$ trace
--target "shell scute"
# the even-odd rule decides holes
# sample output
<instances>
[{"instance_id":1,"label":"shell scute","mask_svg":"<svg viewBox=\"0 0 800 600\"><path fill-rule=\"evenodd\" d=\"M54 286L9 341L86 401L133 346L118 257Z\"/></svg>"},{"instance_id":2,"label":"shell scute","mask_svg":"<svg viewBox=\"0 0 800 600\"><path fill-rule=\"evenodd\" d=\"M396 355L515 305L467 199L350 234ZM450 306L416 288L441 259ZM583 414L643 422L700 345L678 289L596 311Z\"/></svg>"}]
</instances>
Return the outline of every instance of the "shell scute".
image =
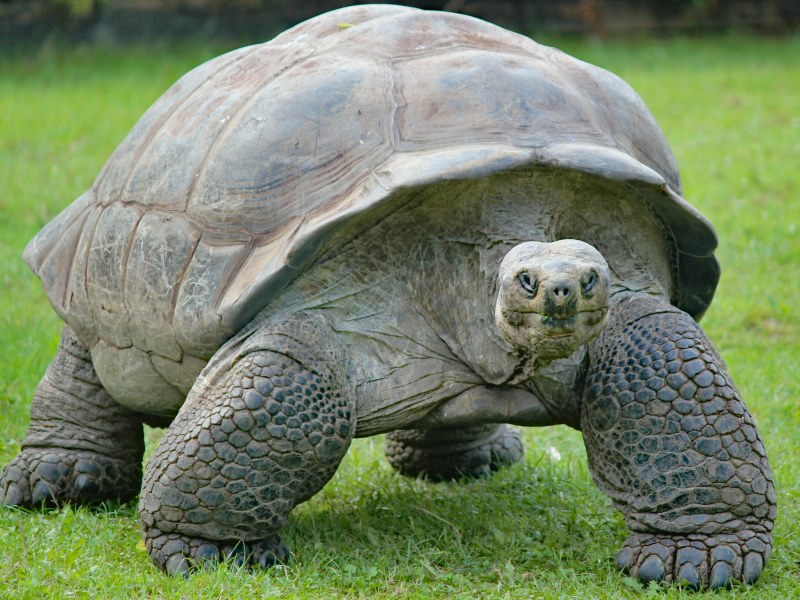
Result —
<instances>
[{"instance_id":1,"label":"shell scute","mask_svg":"<svg viewBox=\"0 0 800 600\"><path fill-rule=\"evenodd\" d=\"M89 345L93 345L97 340L97 328L93 318L93 310L89 300L87 278L87 267L90 248L96 227L103 210L102 206L94 205L88 213L86 219L78 233L79 237L74 255L70 257L72 261L71 275L67 282L67 289L63 305L56 305L54 297L50 297L51 301L60 317L71 324L79 338ZM75 223L68 231L77 230L79 224Z\"/></svg>"},{"instance_id":2,"label":"shell scute","mask_svg":"<svg viewBox=\"0 0 800 600\"><path fill-rule=\"evenodd\" d=\"M139 166L143 159L147 164L147 156L154 141L169 124L172 119L181 116L187 103L194 102L205 96L205 90L212 86L218 73L247 56L248 47L232 52L200 65L183 76L174 84L148 109L117 148L103 168L92 186L95 201L104 206L121 200L130 201L129 187L131 183L143 178ZM145 193L136 199L145 204L167 206L174 197ZM161 162L165 166L169 163Z\"/></svg>"},{"instance_id":3,"label":"shell scute","mask_svg":"<svg viewBox=\"0 0 800 600\"><path fill-rule=\"evenodd\" d=\"M391 77L384 65L327 57L314 57L265 85L252 98L228 130L229 139L219 145L219 151L209 155L189 203L189 213L205 225L227 228L241 228L249 233L266 238L282 235L294 220L312 212L321 205L336 203L377 162L393 152L386 139L391 102Z\"/></svg>"},{"instance_id":4,"label":"shell scute","mask_svg":"<svg viewBox=\"0 0 800 600\"><path fill-rule=\"evenodd\" d=\"M185 271L183 279L178 286L172 323L177 342L182 348L192 349L193 355L207 359L218 349L220 339L225 339L235 332L223 324L221 315L208 308L220 304L219 293L227 288L226 282L233 277L250 248L249 242L215 239L204 232L200 239Z\"/></svg>"},{"instance_id":5,"label":"shell scute","mask_svg":"<svg viewBox=\"0 0 800 600\"><path fill-rule=\"evenodd\" d=\"M399 141L398 150L403 151L481 144L499 143L522 148L544 147L562 135L606 145L613 145L613 137L603 130L604 124L597 123L585 98L567 81L536 59L523 60L514 55L473 50L464 50L441 56L428 56L397 64L404 101L398 112ZM538 71L531 66L540 66Z\"/></svg>"},{"instance_id":6,"label":"shell scute","mask_svg":"<svg viewBox=\"0 0 800 600\"><path fill-rule=\"evenodd\" d=\"M131 328L132 344L143 350L152 352L178 362L184 353L176 339L176 334L172 324L174 302L188 262L194 252L201 233L181 215L150 210L143 216L138 224L129 254L124 279L124 295L129 317L136 326Z\"/></svg>"},{"instance_id":7,"label":"shell scute","mask_svg":"<svg viewBox=\"0 0 800 600\"><path fill-rule=\"evenodd\" d=\"M119 203L114 203L105 208L100 216L91 239L87 259L85 279L88 303L96 329L96 336L119 348L124 348L132 345L129 313L126 305L123 286L130 248L142 215L135 207Z\"/></svg>"}]
</instances>

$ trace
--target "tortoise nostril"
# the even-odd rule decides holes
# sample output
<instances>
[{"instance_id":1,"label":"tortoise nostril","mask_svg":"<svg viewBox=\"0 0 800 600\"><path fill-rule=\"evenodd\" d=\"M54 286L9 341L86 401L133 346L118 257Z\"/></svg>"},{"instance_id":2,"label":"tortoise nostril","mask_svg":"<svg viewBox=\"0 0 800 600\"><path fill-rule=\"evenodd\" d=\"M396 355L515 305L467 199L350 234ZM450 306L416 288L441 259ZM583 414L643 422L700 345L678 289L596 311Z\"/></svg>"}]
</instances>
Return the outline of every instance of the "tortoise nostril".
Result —
<instances>
[{"instance_id":1,"label":"tortoise nostril","mask_svg":"<svg viewBox=\"0 0 800 600\"><path fill-rule=\"evenodd\" d=\"M551 286L549 291L552 299L558 302L564 302L574 295L575 291L575 287L569 282L565 282L561 281Z\"/></svg>"}]
</instances>

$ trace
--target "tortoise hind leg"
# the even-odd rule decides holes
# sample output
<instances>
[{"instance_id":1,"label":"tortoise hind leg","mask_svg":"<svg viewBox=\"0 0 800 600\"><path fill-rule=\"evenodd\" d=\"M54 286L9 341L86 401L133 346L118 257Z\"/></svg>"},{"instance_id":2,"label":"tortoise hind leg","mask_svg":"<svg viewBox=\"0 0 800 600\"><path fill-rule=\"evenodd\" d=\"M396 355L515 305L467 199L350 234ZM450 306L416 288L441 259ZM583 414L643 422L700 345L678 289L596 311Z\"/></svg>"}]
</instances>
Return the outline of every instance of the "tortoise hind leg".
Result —
<instances>
[{"instance_id":1,"label":"tortoise hind leg","mask_svg":"<svg viewBox=\"0 0 800 600\"><path fill-rule=\"evenodd\" d=\"M454 480L464 477L479 477L488 475L504 466L520 461L524 454L524 446L518 431L509 425L485 424L487 425L399 430L386 435L385 453L391 465L401 474L413 477L424 475L434 481Z\"/></svg>"},{"instance_id":2,"label":"tortoise hind leg","mask_svg":"<svg viewBox=\"0 0 800 600\"><path fill-rule=\"evenodd\" d=\"M19 455L6 466L0 475L0 504L28 507L44 504L75 503L96 503L108 500L127 501L136 496L140 488L144 446L141 420L137 414L121 406L109 396L99 380L92 364L89 351L76 337L68 325L64 325L58 350L37 388L31 408L31 421Z\"/></svg>"},{"instance_id":3,"label":"tortoise hind leg","mask_svg":"<svg viewBox=\"0 0 800 600\"><path fill-rule=\"evenodd\" d=\"M155 565L171 574L183 574L198 563L212 562L228 557L238 563L264 567L288 558L288 551L278 535L293 507L314 495L333 476L355 432L355 412L347 385L342 349L322 320L300 318L277 325L279 330L254 332L239 348L237 340L222 348L190 392L183 408L170 427L147 467L139 508L147 548Z\"/></svg>"},{"instance_id":4,"label":"tortoise hind leg","mask_svg":"<svg viewBox=\"0 0 800 600\"><path fill-rule=\"evenodd\" d=\"M704 333L691 317L657 298L634 294L612 305L608 327L590 347L592 365L587 380L581 425L592 474L599 487L610 496L633 532L617 556L617 565L642 581L686 582L693 587L727 587L736 579L750 584L759 576L770 554L776 499L768 459L752 420L723 362Z\"/></svg>"}]
</instances>

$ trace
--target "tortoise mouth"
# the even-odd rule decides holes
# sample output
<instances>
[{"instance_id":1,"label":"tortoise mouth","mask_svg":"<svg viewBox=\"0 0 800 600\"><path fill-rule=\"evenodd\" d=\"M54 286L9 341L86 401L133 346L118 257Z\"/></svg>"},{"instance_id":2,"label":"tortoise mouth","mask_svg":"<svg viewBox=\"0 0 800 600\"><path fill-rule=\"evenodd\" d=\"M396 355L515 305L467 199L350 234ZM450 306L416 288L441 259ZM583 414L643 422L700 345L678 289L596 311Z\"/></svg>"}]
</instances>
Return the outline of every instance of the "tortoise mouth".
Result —
<instances>
[{"instance_id":1,"label":"tortoise mouth","mask_svg":"<svg viewBox=\"0 0 800 600\"><path fill-rule=\"evenodd\" d=\"M603 322L607 311L607 307L601 307L596 309L569 311L559 311L555 314L551 312L544 312L538 313L541 333L549 337L559 337L572 335L577 333L580 327L584 326L592 328Z\"/></svg>"},{"instance_id":2,"label":"tortoise mouth","mask_svg":"<svg viewBox=\"0 0 800 600\"><path fill-rule=\"evenodd\" d=\"M578 322L577 313L569 315L560 315L558 316L543 314L540 321L544 327L547 335L551 335L570 334L575 332Z\"/></svg>"}]
</instances>

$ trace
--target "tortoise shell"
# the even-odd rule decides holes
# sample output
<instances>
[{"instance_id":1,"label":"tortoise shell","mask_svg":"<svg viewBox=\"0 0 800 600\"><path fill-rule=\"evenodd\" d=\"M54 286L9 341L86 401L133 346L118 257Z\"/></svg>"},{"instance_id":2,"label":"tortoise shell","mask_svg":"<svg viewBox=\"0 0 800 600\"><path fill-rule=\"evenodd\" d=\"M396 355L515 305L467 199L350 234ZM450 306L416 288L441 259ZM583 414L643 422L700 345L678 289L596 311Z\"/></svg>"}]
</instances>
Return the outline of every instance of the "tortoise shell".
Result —
<instances>
[{"instance_id":1,"label":"tortoise shell","mask_svg":"<svg viewBox=\"0 0 800 600\"><path fill-rule=\"evenodd\" d=\"M207 360L220 345L281 293L343 224L408 190L444 180L483 177L514 168L538 165L575 171L626 183L659 218L672 251L672 303L699 319L712 299L719 273L714 228L682 198L678 170L660 129L639 97L617 76L473 17L393 6L359 6L331 12L298 25L269 42L232 51L189 71L154 103L112 155L91 188L49 224L29 243L24 256L42 281L53 308L89 346L100 340L115 348L136 348L152 356L180 362L187 355Z\"/></svg>"}]
</instances>

